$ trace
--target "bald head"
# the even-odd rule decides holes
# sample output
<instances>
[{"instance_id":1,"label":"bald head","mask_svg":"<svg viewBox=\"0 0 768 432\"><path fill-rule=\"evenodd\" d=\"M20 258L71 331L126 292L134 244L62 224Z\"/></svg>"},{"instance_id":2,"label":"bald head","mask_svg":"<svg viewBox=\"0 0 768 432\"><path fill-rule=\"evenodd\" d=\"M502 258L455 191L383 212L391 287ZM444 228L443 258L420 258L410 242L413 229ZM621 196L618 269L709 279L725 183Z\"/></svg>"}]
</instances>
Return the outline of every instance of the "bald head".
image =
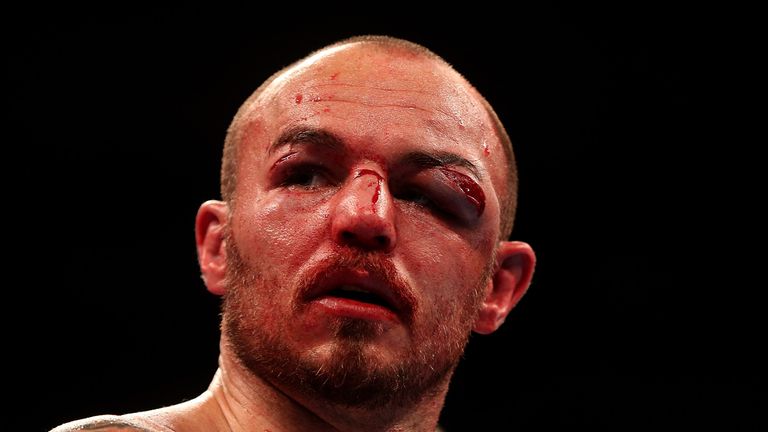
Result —
<instances>
[{"instance_id":1,"label":"bald head","mask_svg":"<svg viewBox=\"0 0 768 432\"><path fill-rule=\"evenodd\" d=\"M387 117L388 122L428 131L436 142L442 140L479 145L490 160L486 174L491 178L499 203L499 237L504 240L511 232L516 205L517 185L516 166L509 137L492 108L473 86L441 58L426 48L405 40L381 36L364 36L344 40L323 48L279 71L266 80L240 108L229 128L225 142L221 174L221 194L225 201L234 201L237 195L239 162L244 148L266 137L275 135L299 122L315 127L322 123L322 118L341 114L323 103L348 104L357 108L354 112L362 135L387 134L389 129L376 111L387 106L402 108L396 115ZM409 115L409 113L429 113L430 116Z\"/></svg>"}]
</instances>

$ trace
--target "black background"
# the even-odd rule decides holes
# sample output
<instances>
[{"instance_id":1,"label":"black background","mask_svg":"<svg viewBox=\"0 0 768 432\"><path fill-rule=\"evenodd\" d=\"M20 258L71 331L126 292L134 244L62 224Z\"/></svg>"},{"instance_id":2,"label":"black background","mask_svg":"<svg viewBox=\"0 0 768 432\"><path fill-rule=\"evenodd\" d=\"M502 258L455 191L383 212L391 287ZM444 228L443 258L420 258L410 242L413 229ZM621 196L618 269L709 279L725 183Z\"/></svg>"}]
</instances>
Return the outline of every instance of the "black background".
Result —
<instances>
[{"instance_id":1,"label":"black background","mask_svg":"<svg viewBox=\"0 0 768 432\"><path fill-rule=\"evenodd\" d=\"M498 333L474 337L457 372L441 421L448 431L498 429L534 431L562 428L592 430L637 430L717 426L733 430L757 430L758 414L766 412L759 304L722 271L733 265L716 229L728 200L722 189L724 143L711 145L713 125L702 115L714 91L701 76L718 62L709 52L717 30L686 8L539 6L451 19L400 15L318 16L305 11L277 14L263 10L178 8L143 11L29 11L4 16L7 99L5 243L13 258L5 260L6 378L15 396L9 430L45 430L64 421L97 414L144 410L195 397L205 389L216 367L219 301L204 290L196 263L192 223L199 203L218 196L219 158L226 127L240 104L269 74L324 45L356 34L387 34L420 42L448 60L488 98L507 126L516 149L521 177L519 210L513 238L531 243L540 261L531 290Z\"/></svg>"}]
</instances>

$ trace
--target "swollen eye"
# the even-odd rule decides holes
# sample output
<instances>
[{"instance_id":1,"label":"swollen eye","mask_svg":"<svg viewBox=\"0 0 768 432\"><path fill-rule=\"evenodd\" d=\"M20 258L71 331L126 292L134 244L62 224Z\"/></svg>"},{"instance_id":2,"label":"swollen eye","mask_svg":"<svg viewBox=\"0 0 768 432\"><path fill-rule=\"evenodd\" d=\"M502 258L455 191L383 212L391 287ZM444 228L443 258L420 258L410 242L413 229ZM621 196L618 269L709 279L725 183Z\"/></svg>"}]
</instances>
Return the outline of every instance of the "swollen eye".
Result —
<instances>
[{"instance_id":1,"label":"swollen eye","mask_svg":"<svg viewBox=\"0 0 768 432\"><path fill-rule=\"evenodd\" d=\"M421 205L426 205L431 204L431 200L424 194L414 189L408 189L404 191L399 193L398 193L396 197L402 200L412 202Z\"/></svg>"},{"instance_id":2,"label":"swollen eye","mask_svg":"<svg viewBox=\"0 0 768 432\"><path fill-rule=\"evenodd\" d=\"M475 208L476 212L476 217L480 217L484 211L485 203L485 195L481 187L473 180L468 176L453 170L443 168L439 171L447 178L450 183L462 193L469 204Z\"/></svg>"},{"instance_id":3,"label":"swollen eye","mask_svg":"<svg viewBox=\"0 0 768 432\"><path fill-rule=\"evenodd\" d=\"M403 186L395 196L400 199L416 203L425 207L433 208L441 213L448 215L466 223L473 223L483 214L485 203L485 195L479 185L469 177L458 172L444 168L436 168L422 171L408 179L408 184Z\"/></svg>"}]
</instances>

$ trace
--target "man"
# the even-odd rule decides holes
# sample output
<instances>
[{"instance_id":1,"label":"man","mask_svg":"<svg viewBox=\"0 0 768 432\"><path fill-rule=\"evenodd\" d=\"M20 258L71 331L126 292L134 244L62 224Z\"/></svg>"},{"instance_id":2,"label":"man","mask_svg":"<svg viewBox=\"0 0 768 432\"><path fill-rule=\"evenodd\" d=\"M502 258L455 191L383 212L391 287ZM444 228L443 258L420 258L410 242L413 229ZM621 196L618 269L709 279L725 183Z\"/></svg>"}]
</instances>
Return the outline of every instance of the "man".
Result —
<instances>
[{"instance_id":1,"label":"man","mask_svg":"<svg viewBox=\"0 0 768 432\"><path fill-rule=\"evenodd\" d=\"M54 431L85 430L192 431L434 431L451 377L471 332L493 333L528 289L536 259L527 243L508 241L516 205L516 170L509 137L487 101L459 74L429 50L406 41L384 37L360 37L333 44L273 75L241 107L228 130L222 165L222 200L203 203L196 218L196 240L202 276L209 291L223 297L220 367L207 391L192 401L152 411L121 416L102 416L62 425Z\"/></svg>"}]
</instances>

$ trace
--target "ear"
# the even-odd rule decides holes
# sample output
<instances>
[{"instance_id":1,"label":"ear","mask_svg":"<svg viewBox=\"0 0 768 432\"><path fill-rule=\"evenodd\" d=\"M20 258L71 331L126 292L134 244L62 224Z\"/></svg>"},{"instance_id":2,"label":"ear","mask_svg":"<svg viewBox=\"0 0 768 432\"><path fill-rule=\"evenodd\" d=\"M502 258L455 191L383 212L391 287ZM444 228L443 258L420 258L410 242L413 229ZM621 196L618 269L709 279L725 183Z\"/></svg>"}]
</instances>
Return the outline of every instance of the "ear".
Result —
<instances>
[{"instance_id":1,"label":"ear","mask_svg":"<svg viewBox=\"0 0 768 432\"><path fill-rule=\"evenodd\" d=\"M222 295L226 292L225 281L227 260L224 236L224 231L228 218L228 207L225 202L212 200L203 203L197 213L195 226L196 242L199 264L204 282L209 292L218 295Z\"/></svg>"},{"instance_id":2,"label":"ear","mask_svg":"<svg viewBox=\"0 0 768 432\"><path fill-rule=\"evenodd\" d=\"M486 295L478 317L473 328L475 332L482 334L488 334L493 332L501 326L510 312L526 292L531 282L535 266L536 258L532 249L528 244L521 242L501 241L497 251L495 272L486 290Z\"/></svg>"}]
</instances>

